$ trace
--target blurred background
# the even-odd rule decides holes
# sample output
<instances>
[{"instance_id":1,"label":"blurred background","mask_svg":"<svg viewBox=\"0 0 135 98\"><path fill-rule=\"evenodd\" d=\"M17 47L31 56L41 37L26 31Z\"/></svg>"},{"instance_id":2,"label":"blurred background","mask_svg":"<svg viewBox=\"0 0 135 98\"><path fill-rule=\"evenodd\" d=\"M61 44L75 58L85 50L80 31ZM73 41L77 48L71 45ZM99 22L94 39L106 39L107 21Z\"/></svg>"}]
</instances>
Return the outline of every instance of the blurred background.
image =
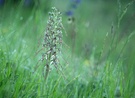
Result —
<instances>
[{"instance_id":1,"label":"blurred background","mask_svg":"<svg viewBox=\"0 0 135 98\"><path fill-rule=\"evenodd\" d=\"M89 78L86 77L101 77L102 73L104 72L103 68L107 65L111 65L111 72L116 74L116 75L112 76L112 80L114 81L122 77L122 81L126 81L125 84L128 82L130 85L130 87L134 87L134 79L133 75L135 66L135 34L134 36L135 30L135 0L0 0L0 45L1 57L5 56L6 60L6 65L8 61L8 64L13 66L18 65L25 69L30 70L33 68L41 57L41 55L35 56L36 51L38 51L39 47L42 47L41 43L44 36L44 32L46 29L47 21L49 16L48 13L52 7L56 7L62 12L63 24L65 31L63 29L63 41L62 56L61 60L62 66L66 67L66 61L68 64L68 68L64 69L64 73L69 75L67 77L73 78L79 74L82 82L88 82ZM2 60L1 58L1 65L4 64ZM128 92L133 91L134 88L131 88L132 89ZM120 74L120 77L118 78L117 75ZM12 62L14 64L9 64Z\"/></svg>"},{"instance_id":2,"label":"blurred background","mask_svg":"<svg viewBox=\"0 0 135 98\"><path fill-rule=\"evenodd\" d=\"M113 0L67 0L65 1L61 0L55 1L57 0L0 0L0 24L1 36L10 36L9 40L5 40L11 45L8 45L10 52L19 49L18 52L22 50L21 49L22 45L27 45L27 49L26 54L29 55L29 53L34 54L30 51L34 51L38 50L38 45L41 40L40 39L43 35L46 28L49 10L54 6L59 9L62 13L63 20L63 24L67 33L67 37L63 31L64 41L68 47L68 50L72 54L68 53L68 54L76 57L80 57L84 60L84 64L89 65L90 62L94 62L96 64L106 62L106 59L111 59L111 62L116 62L118 58L124 59L124 64L128 64L134 62L134 52L135 54L134 45L134 36L130 39L130 43L125 45L126 40L130 34L134 32L135 24L135 14L134 10L135 10L134 2L131 0L130 1L124 0L120 1L120 0L111 1ZM7 47L1 40L2 47ZM95 61L90 61L91 56ZM67 50L63 50L65 54ZM10 37L12 40L11 42ZM102 56L101 54L102 51Z\"/></svg>"},{"instance_id":3,"label":"blurred background","mask_svg":"<svg viewBox=\"0 0 135 98\"><path fill-rule=\"evenodd\" d=\"M115 63L117 60L122 58L125 65L129 64L134 62L134 52L135 54L134 45L134 36L130 39L130 43L127 44L126 41L130 34L134 32L135 24L135 11L134 13L135 8L134 4L135 4L132 0L129 1L125 0L114 0L116 1L108 0L64 0L66 1L61 0L55 1L57 0L0 0L0 24L1 36L6 36L7 45L8 45L9 49L8 51L22 51L20 47L27 46L22 50L26 51L21 55L28 54L26 55L32 54L38 50L38 47L41 37L45 34L43 33L46 28L48 16L48 13L53 6L59 9L62 13L63 20L63 24L67 33L67 37L63 31L64 38L64 42L67 45L62 45L66 48L69 47L67 51L63 49L63 54L67 52L68 56L75 56L75 58L81 58L83 60L83 64L90 66L92 61L96 66L99 62L99 66L108 59ZM1 41L2 47L6 47L5 42ZM93 61L89 60L93 57ZM9 39L7 39L7 36L9 36ZM73 59L72 63L75 61Z\"/></svg>"}]
</instances>

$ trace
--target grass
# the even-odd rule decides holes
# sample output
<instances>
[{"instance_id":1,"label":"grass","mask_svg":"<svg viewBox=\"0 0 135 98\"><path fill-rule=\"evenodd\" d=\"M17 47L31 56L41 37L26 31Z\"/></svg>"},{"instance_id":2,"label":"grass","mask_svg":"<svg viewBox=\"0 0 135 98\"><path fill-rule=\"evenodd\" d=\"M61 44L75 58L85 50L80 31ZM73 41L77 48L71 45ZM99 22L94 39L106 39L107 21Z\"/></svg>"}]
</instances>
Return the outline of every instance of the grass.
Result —
<instances>
[{"instance_id":1,"label":"grass","mask_svg":"<svg viewBox=\"0 0 135 98\"><path fill-rule=\"evenodd\" d=\"M62 52L60 56L60 64L58 67L62 66L62 71L66 77L64 80L62 73L58 73L54 66L50 66L51 70L46 81L45 82L44 78L42 74L43 67L45 62L41 62L39 68L34 72L34 68L41 57L42 53L37 55L36 53L41 45L42 40L44 35L44 31L46 28L48 16L46 12L41 9L25 11L19 6L17 10L14 8L10 9L6 7L0 10L3 14L0 17L0 98L134 98L135 94L134 73L135 64L134 55L135 51L134 46L134 37L135 39L134 31L130 32L130 34L126 34L119 41L119 34L123 29L120 25L118 29L118 24L125 23L126 19L120 19L119 23L115 21L117 21L117 15L114 9L118 10L116 5L113 10L111 3L110 6L106 6L110 11L116 15L115 17L104 8L105 4L100 2L96 2L97 6L94 6L95 2L91 2L91 6L89 9L89 1L86 2L82 2L82 5L76 10L74 23L68 24L67 21L67 16L63 15L63 24L67 32L67 36L63 32L63 39L65 44L63 44ZM120 15L128 16L132 8L132 4L124 14L123 13ZM55 1L51 4L65 10L64 5L58 5ZM75 31L76 35L70 37L71 32ZM107 11L107 18L104 18L104 11ZM74 45L72 42L75 40ZM74 25L74 28L71 27ZM74 51L71 50L74 48ZM87 12L90 11L90 13Z\"/></svg>"}]
</instances>

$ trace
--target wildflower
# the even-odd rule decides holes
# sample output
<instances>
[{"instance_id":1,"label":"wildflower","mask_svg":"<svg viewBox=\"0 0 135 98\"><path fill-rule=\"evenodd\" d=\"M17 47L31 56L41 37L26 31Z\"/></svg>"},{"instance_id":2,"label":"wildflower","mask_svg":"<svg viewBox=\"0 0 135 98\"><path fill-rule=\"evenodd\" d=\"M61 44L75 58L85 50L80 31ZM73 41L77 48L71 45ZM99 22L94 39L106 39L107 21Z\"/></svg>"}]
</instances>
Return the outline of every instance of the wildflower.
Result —
<instances>
[{"instance_id":1,"label":"wildflower","mask_svg":"<svg viewBox=\"0 0 135 98\"><path fill-rule=\"evenodd\" d=\"M80 0L71 0L71 3L69 9L71 9L67 11L66 14L68 16L73 16L74 13L72 12L77 8L78 4L82 1Z\"/></svg>"},{"instance_id":2,"label":"wildflower","mask_svg":"<svg viewBox=\"0 0 135 98\"><path fill-rule=\"evenodd\" d=\"M70 11L70 10L66 12L66 15L69 16L73 16L73 11Z\"/></svg>"},{"instance_id":3,"label":"wildflower","mask_svg":"<svg viewBox=\"0 0 135 98\"><path fill-rule=\"evenodd\" d=\"M47 78L50 68L50 66L54 65L55 68L58 69L59 59L58 55L60 52L62 44L62 28L63 30L62 20L61 13L54 7L52 7L52 12L49 12L49 18L47 22L47 26L44 37L43 45L44 53L43 53L41 61L45 60L47 62L44 64L46 68L45 76L45 80Z\"/></svg>"},{"instance_id":4,"label":"wildflower","mask_svg":"<svg viewBox=\"0 0 135 98\"><path fill-rule=\"evenodd\" d=\"M79 4L81 1L82 0L71 0L77 4Z\"/></svg>"}]
</instances>

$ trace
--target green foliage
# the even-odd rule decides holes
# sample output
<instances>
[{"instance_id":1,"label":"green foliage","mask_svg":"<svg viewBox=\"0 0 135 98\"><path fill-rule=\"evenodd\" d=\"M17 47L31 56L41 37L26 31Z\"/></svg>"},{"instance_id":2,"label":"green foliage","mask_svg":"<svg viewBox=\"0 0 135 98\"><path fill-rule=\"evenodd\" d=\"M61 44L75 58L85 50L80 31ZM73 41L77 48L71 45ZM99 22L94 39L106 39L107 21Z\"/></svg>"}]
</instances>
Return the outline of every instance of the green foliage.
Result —
<instances>
[{"instance_id":1,"label":"green foliage","mask_svg":"<svg viewBox=\"0 0 135 98\"><path fill-rule=\"evenodd\" d=\"M39 55L35 55L36 52L42 44L42 37L44 37L43 32L47 26L48 14L44 13L43 9L30 10L30 9L26 11L18 6L18 9L9 9L9 7L0 9L1 12L0 17L0 98L119 98L117 97L126 98L134 98L135 94L134 74L135 62L135 56L134 58L135 50L134 43L135 39L134 30L125 36L122 36L119 34L121 29L123 29L122 25L126 15L130 16L132 12L131 8L133 4L133 1L129 3L124 4L119 0L119 4L120 4L118 8L117 1L115 6L109 3L107 5L103 2L94 1L89 4L88 2L82 2L82 4L74 16L74 21L67 23L67 16L62 15L63 19L63 24L67 33L67 35L63 32L63 43L59 59L60 64L58 66L62 72L58 73L54 66L51 66L48 79L45 81L43 77L43 67L45 66L46 60L40 63L40 66L36 72L34 69L42 53L46 52L45 49ZM54 6L58 6L61 11L65 3L61 1L60 4L57 5L56 1L52 1ZM48 39L51 46L56 43L51 43L52 41L53 35L50 31ZM118 20L116 18L118 14L115 13L116 9L118 12L120 11ZM53 27L52 31L56 31L55 25L52 23ZM66 79L62 77L64 73ZM55 24L60 23L57 20ZM123 6L125 8L122 13ZM112 16L113 12L116 16ZM59 49L60 44L57 44ZM60 41L58 36L57 40ZM108 11L112 11L109 14ZM56 35L60 35L58 34L55 32ZM53 20L57 17L55 16ZM48 49L50 48L48 45ZM47 41L43 42L46 43Z\"/></svg>"}]
</instances>

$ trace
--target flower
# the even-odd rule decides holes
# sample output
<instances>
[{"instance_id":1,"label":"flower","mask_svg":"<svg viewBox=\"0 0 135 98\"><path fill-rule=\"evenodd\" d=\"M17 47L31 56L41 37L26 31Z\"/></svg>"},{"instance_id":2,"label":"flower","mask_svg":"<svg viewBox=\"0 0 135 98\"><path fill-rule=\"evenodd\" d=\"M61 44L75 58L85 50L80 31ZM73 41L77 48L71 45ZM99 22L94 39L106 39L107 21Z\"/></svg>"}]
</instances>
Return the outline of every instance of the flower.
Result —
<instances>
[{"instance_id":1,"label":"flower","mask_svg":"<svg viewBox=\"0 0 135 98\"><path fill-rule=\"evenodd\" d=\"M47 26L45 32L44 38L42 46L44 47L42 47L44 51L44 54L43 52L42 57L40 61L44 61L44 60L46 61L44 65L45 65L46 69L45 73L44 75L44 71L43 69L43 73L45 80L46 80L51 66L54 65L54 67L58 70L59 70L58 66L60 62L59 61L59 54L61 53L62 43L62 31L64 28L62 23L62 19L61 15L62 15L60 11L54 7L52 7L52 11L50 12L49 13L49 18L47 22ZM37 65L36 68L38 67Z\"/></svg>"},{"instance_id":2,"label":"flower","mask_svg":"<svg viewBox=\"0 0 135 98\"><path fill-rule=\"evenodd\" d=\"M77 4L78 4L82 1L80 0L70 0L73 2Z\"/></svg>"},{"instance_id":3,"label":"flower","mask_svg":"<svg viewBox=\"0 0 135 98\"><path fill-rule=\"evenodd\" d=\"M79 4L81 1L82 0L75 0L75 3Z\"/></svg>"},{"instance_id":4,"label":"flower","mask_svg":"<svg viewBox=\"0 0 135 98\"><path fill-rule=\"evenodd\" d=\"M71 5L70 3L69 9L66 13L67 16L73 16L74 13L73 12L76 8L77 10L78 4L82 1L80 0L71 0Z\"/></svg>"},{"instance_id":5,"label":"flower","mask_svg":"<svg viewBox=\"0 0 135 98\"><path fill-rule=\"evenodd\" d=\"M73 11L70 10L66 12L66 15L69 16L73 16Z\"/></svg>"}]
</instances>

